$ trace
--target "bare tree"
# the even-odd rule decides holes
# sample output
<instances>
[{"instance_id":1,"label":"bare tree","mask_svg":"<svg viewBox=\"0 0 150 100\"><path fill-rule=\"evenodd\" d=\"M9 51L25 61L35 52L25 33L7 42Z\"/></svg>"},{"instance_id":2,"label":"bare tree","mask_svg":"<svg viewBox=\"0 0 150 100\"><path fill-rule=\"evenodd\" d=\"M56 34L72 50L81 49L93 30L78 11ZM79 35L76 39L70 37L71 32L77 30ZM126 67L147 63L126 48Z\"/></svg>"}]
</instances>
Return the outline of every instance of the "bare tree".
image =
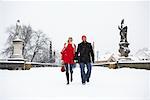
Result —
<instances>
[{"instance_id":1,"label":"bare tree","mask_svg":"<svg viewBox=\"0 0 150 100\"><path fill-rule=\"evenodd\" d=\"M37 54L38 53L40 53L38 52L46 49L48 49L48 39L44 33L43 35L43 32L39 30L35 32L34 35L32 43L34 43L31 47L33 54L32 55L31 62L32 62Z\"/></svg>"},{"instance_id":2,"label":"bare tree","mask_svg":"<svg viewBox=\"0 0 150 100\"><path fill-rule=\"evenodd\" d=\"M49 45L48 47L49 40L45 34L41 31L40 30L36 31L33 30L30 25L26 26L27 25L23 25L21 29L21 34L20 32L19 36L24 42L23 45L23 57L29 61L42 62L48 62L49 60ZM8 35L7 44L8 45L5 50L1 53L6 56L11 57L13 52L13 46L12 42L16 35L15 28L16 30L15 26L10 26L12 27L7 28L7 32L9 36Z\"/></svg>"}]
</instances>

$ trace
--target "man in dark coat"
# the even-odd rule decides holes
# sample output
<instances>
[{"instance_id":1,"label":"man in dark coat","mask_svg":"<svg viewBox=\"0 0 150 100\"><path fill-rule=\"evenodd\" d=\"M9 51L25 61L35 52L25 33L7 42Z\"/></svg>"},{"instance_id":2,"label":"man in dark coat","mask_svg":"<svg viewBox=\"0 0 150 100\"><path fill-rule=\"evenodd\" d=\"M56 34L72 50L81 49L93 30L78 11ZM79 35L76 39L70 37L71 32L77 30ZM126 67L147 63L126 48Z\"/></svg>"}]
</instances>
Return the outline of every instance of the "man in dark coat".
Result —
<instances>
[{"instance_id":1,"label":"man in dark coat","mask_svg":"<svg viewBox=\"0 0 150 100\"><path fill-rule=\"evenodd\" d=\"M91 71L92 67L91 62L91 57L92 59L93 64L94 62L94 54L93 49L91 43L89 43L86 41L86 37L84 34L82 37L82 41L79 45L78 43L77 53L78 57L78 61L80 65L81 77L83 86L86 82L89 82L89 79L91 75ZM85 72L85 65L87 68L87 72Z\"/></svg>"}]
</instances>

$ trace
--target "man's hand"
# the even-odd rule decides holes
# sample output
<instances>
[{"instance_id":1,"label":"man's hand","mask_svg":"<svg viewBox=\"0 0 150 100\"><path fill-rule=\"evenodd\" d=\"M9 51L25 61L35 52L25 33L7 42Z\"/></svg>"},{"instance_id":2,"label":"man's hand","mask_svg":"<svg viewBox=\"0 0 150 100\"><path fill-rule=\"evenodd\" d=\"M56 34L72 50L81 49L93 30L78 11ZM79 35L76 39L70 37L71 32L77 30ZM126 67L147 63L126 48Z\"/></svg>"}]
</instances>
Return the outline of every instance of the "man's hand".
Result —
<instances>
[{"instance_id":1,"label":"man's hand","mask_svg":"<svg viewBox=\"0 0 150 100\"><path fill-rule=\"evenodd\" d=\"M92 60L93 63L96 63L94 62L96 61Z\"/></svg>"},{"instance_id":2,"label":"man's hand","mask_svg":"<svg viewBox=\"0 0 150 100\"><path fill-rule=\"evenodd\" d=\"M94 57L93 59L92 57L92 62L95 63Z\"/></svg>"}]
</instances>

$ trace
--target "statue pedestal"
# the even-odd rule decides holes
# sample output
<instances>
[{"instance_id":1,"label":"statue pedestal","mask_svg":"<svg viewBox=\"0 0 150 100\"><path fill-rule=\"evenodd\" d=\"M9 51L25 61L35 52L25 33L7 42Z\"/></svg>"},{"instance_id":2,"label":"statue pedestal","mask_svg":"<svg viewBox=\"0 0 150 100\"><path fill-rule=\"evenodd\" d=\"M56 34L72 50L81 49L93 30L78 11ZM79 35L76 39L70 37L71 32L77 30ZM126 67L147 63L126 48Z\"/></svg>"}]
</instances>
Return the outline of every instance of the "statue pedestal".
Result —
<instances>
[{"instance_id":1,"label":"statue pedestal","mask_svg":"<svg viewBox=\"0 0 150 100\"><path fill-rule=\"evenodd\" d=\"M121 53L121 57L122 56L128 57L128 55L130 52L129 48L128 47L129 43L127 42L120 42L119 45L120 46L119 51Z\"/></svg>"},{"instance_id":2,"label":"statue pedestal","mask_svg":"<svg viewBox=\"0 0 150 100\"><path fill-rule=\"evenodd\" d=\"M23 45L23 41L20 39L19 38L17 35L16 37L13 41L13 48L14 46L13 54L11 58L17 58L21 59L22 58L23 60L22 51Z\"/></svg>"},{"instance_id":3,"label":"statue pedestal","mask_svg":"<svg viewBox=\"0 0 150 100\"><path fill-rule=\"evenodd\" d=\"M13 51L13 56L12 54L11 58L8 59L9 63L11 63L11 66L8 68L13 69L23 69L25 65L25 59L23 58L22 51L23 45L23 41L20 39L19 38L17 35L16 37L13 41L13 48L14 46Z\"/></svg>"}]
</instances>

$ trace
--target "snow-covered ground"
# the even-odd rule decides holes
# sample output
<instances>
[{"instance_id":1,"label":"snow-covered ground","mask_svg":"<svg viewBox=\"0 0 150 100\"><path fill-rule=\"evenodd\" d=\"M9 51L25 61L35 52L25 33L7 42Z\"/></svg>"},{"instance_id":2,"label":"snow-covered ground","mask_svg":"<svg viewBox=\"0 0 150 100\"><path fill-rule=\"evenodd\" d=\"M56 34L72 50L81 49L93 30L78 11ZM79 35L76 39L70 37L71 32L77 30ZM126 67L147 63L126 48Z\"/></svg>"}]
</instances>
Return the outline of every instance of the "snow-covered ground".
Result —
<instances>
[{"instance_id":1,"label":"snow-covered ground","mask_svg":"<svg viewBox=\"0 0 150 100\"><path fill-rule=\"evenodd\" d=\"M119 69L111 69L100 67L93 67L92 74L90 81L91 82L84 85L81 84L80 74L80 70L78 67L74 69L74 78L73 82L69 85L66 85L66 81L65 74L66 73L60 72L60 68L54 68L46 67L44 68L33 68L30 70L26 70L24 71L20 70L18 71L0 70L0 100L150 100L150 71L146 70L132 69L125 68Z\"/></svg>"}]
</instances>

